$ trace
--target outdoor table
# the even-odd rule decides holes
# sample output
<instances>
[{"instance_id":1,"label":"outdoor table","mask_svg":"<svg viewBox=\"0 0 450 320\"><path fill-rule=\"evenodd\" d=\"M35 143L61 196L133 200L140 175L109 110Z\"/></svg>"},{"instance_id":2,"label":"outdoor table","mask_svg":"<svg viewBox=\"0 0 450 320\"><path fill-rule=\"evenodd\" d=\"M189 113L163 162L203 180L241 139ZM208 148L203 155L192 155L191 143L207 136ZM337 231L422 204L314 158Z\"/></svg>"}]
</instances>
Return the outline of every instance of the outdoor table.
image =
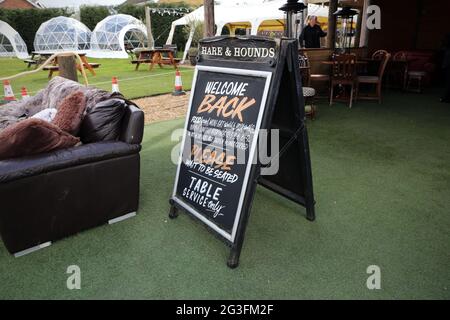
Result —
<instances>
[{"instance_id":1,"label":"outdoor table","mask_svg":"<svg viewBox=\"0 0 450 320\"><path fill-rule=\"evenodd\" d=\"M90 71L93 76L96 76L96 73L94 69L100 66L99 64L91 63L90 64L88 60L85 52L78 52L77 54L79 55L84 67ZM33 51L32 54L32 60L38 54L40 58L36 61L38 61L37 64L39 65L43 63L54 54L56 53L60 53L60 51ZM57 59L56 57L52 63L52 65L45 71L49 70L49 78L53 77L53 72L58 71L58 64ZM77 62L77 68L81 73L81 67Z\"/></svg>"},{"instance_id":2,"label":"outdoor table","mask_svg":"<svg viewBox=\"0 0 450 320\"><path fill-rule=\"evenodd\" d=\"M144 49L134 50L138 58L132 61L133 64L136 64L136 72L139 68L140 64L150 64L149 70L152 70L155 64L158 64L160 68L163 68L163 65L172 65L176 70L178 67L179 59L174 58L174 50L170 49L164 49ZM168 57L164 57L165 54Z\"/></svg>"}]
</instances>

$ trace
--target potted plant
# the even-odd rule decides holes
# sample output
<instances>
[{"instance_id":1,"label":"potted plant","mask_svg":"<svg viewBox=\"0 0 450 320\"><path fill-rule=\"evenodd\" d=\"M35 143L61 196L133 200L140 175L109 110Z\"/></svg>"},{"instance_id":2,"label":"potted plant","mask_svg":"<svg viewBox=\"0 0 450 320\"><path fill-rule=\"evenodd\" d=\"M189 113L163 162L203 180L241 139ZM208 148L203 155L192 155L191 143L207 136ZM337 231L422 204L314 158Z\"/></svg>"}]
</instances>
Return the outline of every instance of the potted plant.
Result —
<instances>
[{"instance_id":1,"label":"potted plant","mask_svg":"<svg viewBox=\"0 0 450 320\"><path fill-rule=\"evenodd\" d=\"M187 38L191 38L191 45L189 49L188 54L191 65L196 66L197 62L196 58L198 54L198 48L200 40L203 38L204 26L203 22L202 21L194 20L190 20L184 28L184 33L186 34Z\"/></svg>"},{"instance_id":2,"label":"potted plant","mask_svg":"<svg viewBox=\"0 0 450 320\"><path fill-rule=\"evenodd\" d=\"M188 52L189 58L189 60L192 66L195 66L197 64L197 60L196 60L198 53L198 49L197 47L193 48L191 47Z\"/></svg>"}]
</instances>

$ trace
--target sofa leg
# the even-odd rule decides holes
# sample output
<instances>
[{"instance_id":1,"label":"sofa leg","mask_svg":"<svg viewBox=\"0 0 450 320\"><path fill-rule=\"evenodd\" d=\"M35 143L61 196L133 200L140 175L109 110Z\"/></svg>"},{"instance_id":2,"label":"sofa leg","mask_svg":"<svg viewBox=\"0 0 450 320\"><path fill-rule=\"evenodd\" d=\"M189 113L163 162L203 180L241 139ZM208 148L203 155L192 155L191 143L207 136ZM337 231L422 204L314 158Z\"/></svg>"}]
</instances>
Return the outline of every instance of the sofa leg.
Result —
<instances>
[{"instance_id":1,"label":"sofa leg","mask_svg":"<svg viewBox=\"0 0 450 320\"><path fill-rule=\"evenodd\" d=\"M121 222L128 219L132 218L136 216L136 212L133 212L128 214L109 220L108 223L110 225Z\"/></svg>"},{"instance_id":2,"label":"sofa leg","mask_svg":"<svg viewBox=\"0 0 450 320\"><path fill-rule=\"evenodd\" d=\"M37 246L18 252L14 254L14 257L17 258L27 255L42 249L49 247L52 243L53 242L47 242Z\"/></svg>"}]
</instances>

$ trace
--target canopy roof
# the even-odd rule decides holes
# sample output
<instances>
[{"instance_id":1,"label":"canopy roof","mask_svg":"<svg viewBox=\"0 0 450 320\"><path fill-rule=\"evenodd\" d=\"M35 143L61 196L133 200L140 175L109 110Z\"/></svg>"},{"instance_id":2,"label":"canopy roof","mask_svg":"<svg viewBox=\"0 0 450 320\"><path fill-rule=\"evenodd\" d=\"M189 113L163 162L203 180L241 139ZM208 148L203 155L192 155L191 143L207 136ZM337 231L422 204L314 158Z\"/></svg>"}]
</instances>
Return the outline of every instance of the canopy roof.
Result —
<instances>
[{"instance_id":1,"label":"canopy roof","mask_svg":"<svg viewBox=\"0 0 450 320\"><path fill-rule=\"evenodd\" d=\"M285 16L283 12L278 9L287 2L284 0L275 0L266 3L245 5L246 4L223 4L215 6L215 22L218 27L219 33L221 30L220 26L242 22L250 22L252 26L252 29L257 29L262 22L266 20L284 20ZM172 26L186 25L193 21L204 21L204 7L202 6L190 13L172 23ZM308 7L308 14L323 17L328 17L328 7L324 7L319 5L310 4Z\"/></svg>"},{"instance_id":2,"label":"canopy roof","mask_svg":"<svg viewBox=\"0 0 450 320\"><path fill-rule=\"evenodd\" d=\"M34 41L34 47L36 51L64 51L68 50L73 51L84 51L89 49L90 45L91 31L84 24L77 20L69 17L60 16L51 19L45 22L41 25L36 33Z\"/></svg>"},{"instance_id":3,"label":"canopy roof","mask_svg":"<svg viewBox=\"0 0 450 320\"><path fill-rule=\"evenodd\" d=\"M220 35L224 26L229 25L240 26L244 23L250 27L252 35L257 35L260 26L271 25L266 22L274 22L280 27L284 26L285 13L278 9L286 3L286 0L276 0L258 4L232 3L215 5L215 22L217 26L217 35ZM188 25L195 26L195 23L204 21L204 8L203 6L190 13L172 23L172 27L166 43L171 44L173 40L174 33L177 26ZM328 7L312 4L308 4L308 15L314 15L318 17L324 17L328 18ZM187 53L190 47L193 35L193 30L192 30L186 46L183 61L186 59Z\"/></svg>"},{"instance_id":4,"label":"canopy roof","mask_svg":"<svg viewBox=\"0 0 450 320\"><path fill-rule=\"evenodd\" d=\"M92 34L91 47L91 52L88 54L93 57L104 58L128 58L128 54L125 49L132 49L140 47L144 47L147 40L147 31L145 25L139 20L129 15L119 14L106 17L106 18L98 23Z\"/></svg>"},{"instance_id":5,"label":"canopy roof","mask_svg":"<svg viewBox=\"0 0 450 320\"><path fill-rule=\"evenodd\" d=\"M0 57L11 57L16 56L21 59L26 59L28 56L27 47L25 43L22 38L17 31L12 28L9 24L5 22L0 20Z\"/></svg>"}]
</instances>

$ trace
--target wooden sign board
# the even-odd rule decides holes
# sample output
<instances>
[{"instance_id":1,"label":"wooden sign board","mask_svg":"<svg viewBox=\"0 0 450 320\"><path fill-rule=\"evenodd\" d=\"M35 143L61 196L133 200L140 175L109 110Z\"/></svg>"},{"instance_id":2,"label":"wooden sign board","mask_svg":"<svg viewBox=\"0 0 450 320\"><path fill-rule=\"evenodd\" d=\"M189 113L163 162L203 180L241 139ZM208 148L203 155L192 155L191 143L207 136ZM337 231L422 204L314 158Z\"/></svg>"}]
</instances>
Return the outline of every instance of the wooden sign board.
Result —
<instances>
[{"instance_id":1,"label":"wooden sign board","mask_svg":"<svg viewBox=\"0 0 450 320\"><path fill-rule=\"evenodd\" d=\"M195 71L188 112L172 198L170 217L175 219L179 208L202 222L213 232L233 248L227 265L235 268L238 264L248 218L257 183L305 206L309 220L314 220L314 204L308 142L304 123L304 107L299 73L296 42L284 39L279 42L260 37L215 37L200 41L198 64ZM279 162L279 170L271 176L261 176L261 162L258 156L259 134L262 129L277 129L280 133L280 151L271 156ZM264 147L271 151L270 139Z\"/></svg>"}]
</instances>

